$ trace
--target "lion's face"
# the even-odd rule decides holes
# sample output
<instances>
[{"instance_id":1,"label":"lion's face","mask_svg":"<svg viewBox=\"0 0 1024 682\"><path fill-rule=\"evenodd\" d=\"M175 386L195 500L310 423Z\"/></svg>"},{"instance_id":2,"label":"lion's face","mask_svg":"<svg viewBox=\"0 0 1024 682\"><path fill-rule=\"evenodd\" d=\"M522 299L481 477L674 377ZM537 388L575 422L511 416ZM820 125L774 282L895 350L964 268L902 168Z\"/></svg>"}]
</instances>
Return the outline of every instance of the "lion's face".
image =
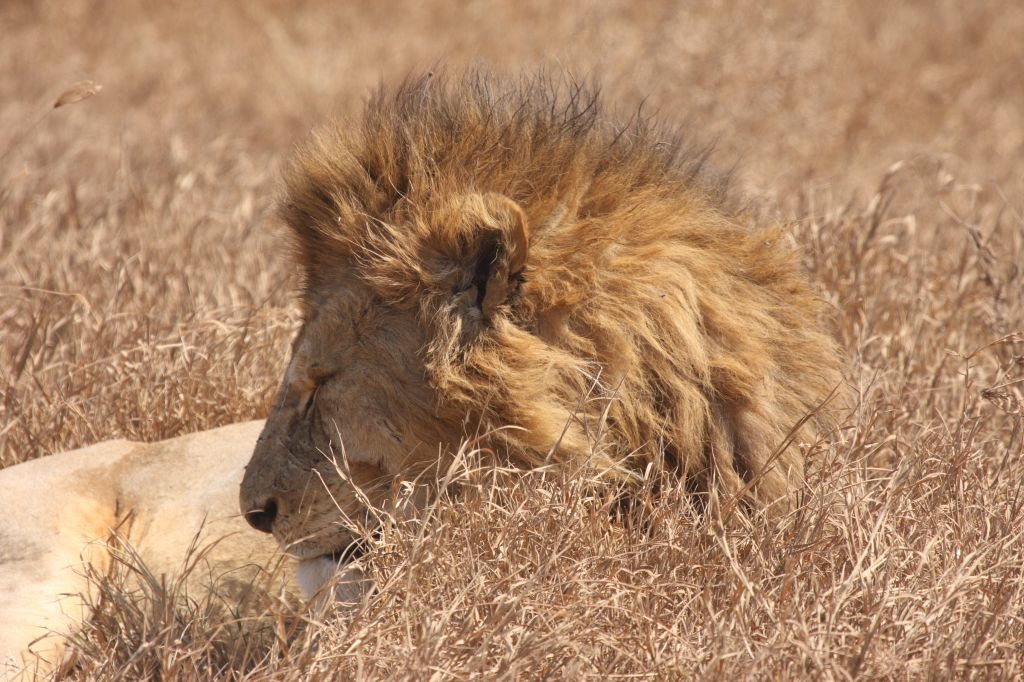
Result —
<instances>
[{"instance_id":1,"label":"lion's face","mask_svg":"<svg viewBox=\"0 0 1024 682\"><path fill-rule=\"evenodd\" d=\"M273 408L248 468L242 493L243 510L275 508L269 529L288 551L299 558L309 558L343 551L353 539L342 520L363 524L367 503L378 504L386 497L394 477L420 449L437 450L439 440L429 427L434 400L430 387L425 384L422 357L423 335L410 312L380 305L366 287L352 281L337 284L329 297L320 297L295 340L290 362Z\"/></svg>"},{"instance_id":2,"label":"lion's face","mask_svg":"<svg viewBox=\"0 0 1024 682\"><path fill-rule=\"evenodd\" d=\"M432 211L424 220L409 218L411 232L418 224L427 235L451 230L455 238L449 249L434 243L435 267L413 283L403 271L385 283L363 259L351 258L310 284L304 296L305 321L294 342L285 376L241 487L241 509L253 526L273 534L287 552L301 559L351 556L357 526L374 526L366 511L386 505L396 482L424 476L462 441L466 415L440 396L437 356L450 358L452 348L444 340L459 344L451 324L470 328L504 300L512 269L522 264L513 257L516 238L524 241L525 224L512 202L502 197L466 196L457 201L457 211ZM390 288L416 285L419 295L384 300Z\"/></svg>"}]
</instances>

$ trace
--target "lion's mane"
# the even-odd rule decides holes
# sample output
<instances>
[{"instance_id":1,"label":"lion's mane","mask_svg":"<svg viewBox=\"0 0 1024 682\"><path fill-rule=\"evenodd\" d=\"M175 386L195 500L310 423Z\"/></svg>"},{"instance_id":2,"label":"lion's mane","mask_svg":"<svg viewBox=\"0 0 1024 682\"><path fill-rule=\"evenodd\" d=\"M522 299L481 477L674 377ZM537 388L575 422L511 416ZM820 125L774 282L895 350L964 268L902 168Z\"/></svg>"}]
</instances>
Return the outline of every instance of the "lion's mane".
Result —
<instances>
[{"instance_id":1,"label":"lion's mane","mask_svg":"<svg viewBox=\"0 0 1024 682\"><path fill-rule=\"evenodd\" d=\"M797 444L812 442L829 421L828 399L840 383L839 356L822 320L823 305L810 287L783 227L758 225L731 196L728 180L707 170L706 150L637 114L620 123L605 114L595 89L547 76L513 82L475 71L462 76L427 75L375 95L360 120L340 122L316 135L289 166L281 214L292 231L308 294L336 268L356 268L384 304L414 308L430 340L423 352L429 381L441 398L434 409L441 418L463 423L469 434L484 434L492 450L527 468L550 463L588 463L608 476L628 478L653 467L680 475L695 493L721 492L764 504L785 498L803 479L804 456ZM459 215L480 216L465 203L482 196L504 196L520 209L528 244L523 267L490 315L470 315L457 291L474 277L472 264L495 259L500 242L466 237L472 226L459 225ZM306 295L307 313L318 301Z\"/></svg>"}]
</instances>

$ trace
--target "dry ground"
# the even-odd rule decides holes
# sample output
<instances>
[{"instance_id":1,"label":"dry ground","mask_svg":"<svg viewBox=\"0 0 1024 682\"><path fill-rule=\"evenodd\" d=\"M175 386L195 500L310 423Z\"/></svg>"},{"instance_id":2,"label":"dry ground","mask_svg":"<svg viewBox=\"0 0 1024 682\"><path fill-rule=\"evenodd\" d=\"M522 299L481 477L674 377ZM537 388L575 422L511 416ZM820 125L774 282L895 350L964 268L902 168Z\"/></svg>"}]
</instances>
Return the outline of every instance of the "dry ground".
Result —
<instances>
[{"instance_id":1,"label":"dry ground","mask_svg":"<svg viewBox=\"0 0 1024 682\"><path fill-rule=\"evenodd\" d=\"M860 403L840 439L816 447L816 473L802 509L779 524L701 521L666 495L637 526L612 521L577 480L525 481L511 490L440 503L425 536L410 528L390 529L371 562L384 587L366 607L279 639L274 618L243 628L203 604L171 609L159 584L140 594L115 593L86 639L79 674L83 679L330 678L708 677L713 678L1018 678L1024 674L1024 407L1024 6L1018 0L836 3L505 2L414 3L244 2L231 3L11 2L0 12L0 466L116 436L155 439L265 414L295 323L290 266L271 215L278 163L311 126L334 111L352 111L375 83L442 62L457 65L479 57L509 70L547 63L601 76L610 100L688 122L695 134L717 139L720 165L739 163L740 181L770 219L787 219L822 293L831 303ZM85 78L103 84L100 95L60 109L49 108L63 89Z\"/></svg>"}]
</instances>

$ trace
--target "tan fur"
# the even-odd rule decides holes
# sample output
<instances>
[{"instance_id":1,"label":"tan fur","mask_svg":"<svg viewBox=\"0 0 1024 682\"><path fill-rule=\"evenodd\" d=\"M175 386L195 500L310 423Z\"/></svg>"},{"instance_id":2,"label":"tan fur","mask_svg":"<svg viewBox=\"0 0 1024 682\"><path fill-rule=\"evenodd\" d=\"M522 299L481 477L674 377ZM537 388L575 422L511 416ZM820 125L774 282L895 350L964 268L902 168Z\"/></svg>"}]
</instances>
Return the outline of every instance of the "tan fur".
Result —
<instances>
[{"instance_id":1,"label":"tan fur","mask_svg":"<svg viewBox=\"0 0 1024 682\"><path fill-rule=\"evenodd\" d=\"M838 353L821 320L822 309L779 225L757 226L730 199L726 182L706 171L703 152L688 145L677 133L638 117L620 124L603 114L599 98L585 88L537 78L515 83L476 72L456 80L431 75L376 94L359 120L338 122L317 134L288 169L281 214L290 227L305 280L302 300L305 317L282 388L242 485L243 512L275 505L273 532L293 553L308 557L335 551L353 538L339 518L358 518L367 503L383 499L390 484L443 462L467 436L501 459L526 468L549 464L586 464L610 479L630 481L650 465L682 477L698 498L723 495L757 507L786 502L803 480L804 460L797 444L812 442L830 415L823 405L840 383ZM361 467L350 476L337 474L347 465Z\"/></svg>"},{"instance_id":2,"label":"tan fur","mask_svg":"<svg viewBox=\"0 0 1024 682\"><path fill-rule=\"evenodd\" d=\"M112 561L108 543L115 531L130 543L148 570L155 576L166 576L169 585L181 573L193 542L202 558L188 576L190 593L197 598L213 585L243 611L243 605L262 598L267 583L253 580L264 569L272 569L280 555L274 542L255 536L240 517L234 503L244 464L250 455L263 422L248 422L153 444L113 441L29 461L0 471L0 498L5 501L4 522L0 532L0 680L32 678L34 674L52 671L64 658L67 637L89 616L87 570L103 575ZM297 586L288 579L288 590L297 595Z\"/></svg>"}]
</instances>

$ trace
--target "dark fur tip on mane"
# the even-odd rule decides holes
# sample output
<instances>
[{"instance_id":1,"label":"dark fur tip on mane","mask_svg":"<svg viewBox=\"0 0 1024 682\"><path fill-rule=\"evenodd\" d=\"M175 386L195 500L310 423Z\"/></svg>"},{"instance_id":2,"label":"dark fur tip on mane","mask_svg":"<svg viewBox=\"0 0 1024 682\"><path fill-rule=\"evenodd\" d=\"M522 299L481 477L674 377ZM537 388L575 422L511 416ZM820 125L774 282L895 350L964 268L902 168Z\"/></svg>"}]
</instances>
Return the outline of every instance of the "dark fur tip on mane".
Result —
<instances>
[{"instance_id":1,"label":"dark fur tip on mane","mask_svg":"<svg viewBox=\"0 0 1024 682\"><path fill-rule=\"evenodd\" d=\"M406 78L393 92L380 88L365 111L368 118L392 110L401 122L428 134L459 131L473 133L476 151L493 153L501 147L512 154L497 159L504 162L522 161L545 152L562 152L547 161L565 160L566 144L573 144L592 158L596 171L602 171L601 162L626 164L647 183L698 183L720 200L728 187L728 175L711 172L706 163L713 145L698 145L681 128L643 113L643 102L625 117L607 107L597 79L579 79L570 73L545 71L517 77L500 75L478 67L453 76L443 70Z\"/></svg>"},{"instance_id":2,"label":"dark fur tip on mane","mask_svg":"<svg viewBox=\"0 0 1024 682\"><path fill-rule=\"evenodd\" d=\"M360 118L338 120L317 131L285 172L286 191L279 212L294 234L299 259L309 270L353 236L345 232L389 219L389 213L400 200L422 201L426 196L463 191L498 192L520 203L529 213L539 205L566 199L590 216L617 210L623 202L656 196L700 195L723 212L737 211L739 206L729 191L731 173L714 172L707 162L712 146L695 144L681 129L653 120L638 107L630 116L618 117L606 110L599 85L561 73L542 72L519 77L499 76L480 67L453 75L441 69L407 78L394 88L382 86L369 99Z\"/></svg>"}]
</instances>

